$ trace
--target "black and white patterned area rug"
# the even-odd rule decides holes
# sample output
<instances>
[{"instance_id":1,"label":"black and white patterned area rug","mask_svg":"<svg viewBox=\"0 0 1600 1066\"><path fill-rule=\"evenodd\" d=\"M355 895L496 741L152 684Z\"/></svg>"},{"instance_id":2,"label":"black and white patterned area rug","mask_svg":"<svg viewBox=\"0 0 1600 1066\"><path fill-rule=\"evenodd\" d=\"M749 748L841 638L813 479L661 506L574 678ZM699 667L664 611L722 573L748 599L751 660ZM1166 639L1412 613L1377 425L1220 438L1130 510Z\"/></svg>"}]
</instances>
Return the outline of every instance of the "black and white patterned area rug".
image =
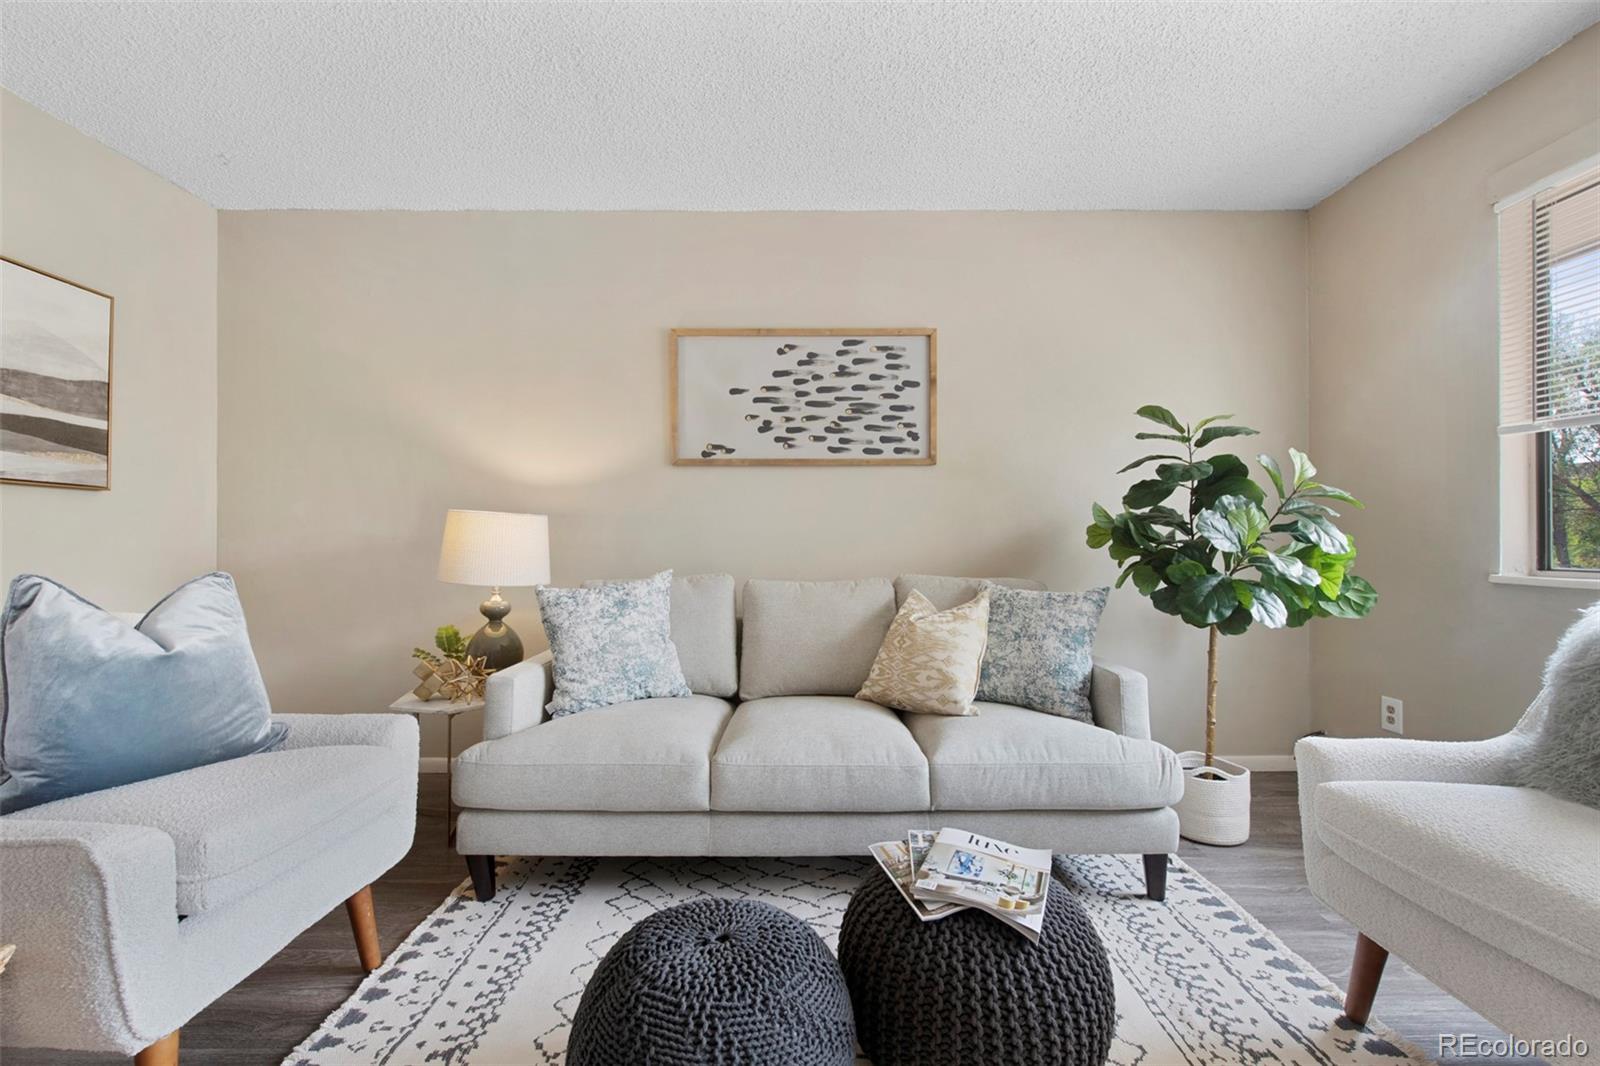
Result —
<instances>
[{"instance_id":1,"label":"black and white patterned area rug","mask_svg":"<svg viewBox=\"0 0 1600 1066\"><path fill-rule=\"evenodd\" d=\"M500 890L489 904L477 903L464 882L285 1062L297 1066L561 1064L585 981L616 939L643 917L671 905L708 896L764 900L801 917L833 947L851 894L864 876L882 876L867 859L516 859L500 866ZM1144 900L1139 856L1057 857L1057 871L1094 921L1114 966L1118 1018L1109 1062L1122 1066L1198 1066L1202 1064L1405 1064L1429 1062L1422 1053L1376 1023L1361 1030L1340 1022L1341 993L1320 974L1206 879L1181 862L1173 864L1165 904Z\"/></svg>"}]
</instances>

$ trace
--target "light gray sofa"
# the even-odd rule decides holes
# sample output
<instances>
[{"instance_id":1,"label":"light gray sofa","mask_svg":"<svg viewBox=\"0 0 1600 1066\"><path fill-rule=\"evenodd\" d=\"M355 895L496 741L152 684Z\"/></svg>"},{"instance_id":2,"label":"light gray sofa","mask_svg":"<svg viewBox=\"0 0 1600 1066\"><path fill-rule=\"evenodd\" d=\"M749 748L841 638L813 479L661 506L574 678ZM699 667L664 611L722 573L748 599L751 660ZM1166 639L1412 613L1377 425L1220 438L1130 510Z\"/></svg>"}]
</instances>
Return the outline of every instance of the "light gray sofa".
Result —
<instances>
[{"instance_id":1,"label":"light gray sofa","mask_svg":"<svg viewBox=\"0 0 1600 1066\"><path fill-rule=\"evenodd\" d=\"M1344 1014L1359 1024L1365 1024L1389 952L1521 1040L1580 1038L1600 1047L1600 811L1532 789L1508 785L1512 763L1539 732L1545 711L1545 692L1507 735L1478 742L1432 742L1397 739L1303 739L1295 746L1306 873L1312 893L1360 930ZM1543 1056L1554 1062L1577 1061L1557 1050Z\"/></svg>"},{"instance_id":2,"label":"light gray sofa","mask_svg":"<svg viewBox=\"0 0 1600 1066\"><path fill-rule=\"evenodd\" d=\"M973 717L902 714L856 698L899 603L915 587L943 609L976 595L977 580L920 576L845 582L746 582L741 638L736 621L734 580L724 574L675 578L671 630L693 697L634 701L551 719L543 712L553 687L548 653L489 678L484 740L459 755L452 798L460 811L457 839L481 899L492 896L494 855L782 856L864 854L869 843L902 837L908 828L952 825L1060 853L1144 853L1148 893L1162 899L1167 853L1176 849L1182 776L1174 753L1150 739L1146 678L1134 670L1097 663L1092 679L1093 724L1007 705L980 702Z\"/></svg>"},{"instance_id":3,"label":"light gray sofa","mask_svg":"<svg viewBox=\"0 0 1600 1066\"><path fill-rule=\"evenodd\" d=\"M273 720L290 725L284 748L40 805L0 817L0 942L17 944L17 954L0 980L0 1038L6 1046L137 1053L140 1066L176 1063L178 1028L345 900L364 969L374 970L381 961L369 885L408 853L415 824L418 734L414 720L398 715L280 715Z\"/></svg>"}]
</instances>

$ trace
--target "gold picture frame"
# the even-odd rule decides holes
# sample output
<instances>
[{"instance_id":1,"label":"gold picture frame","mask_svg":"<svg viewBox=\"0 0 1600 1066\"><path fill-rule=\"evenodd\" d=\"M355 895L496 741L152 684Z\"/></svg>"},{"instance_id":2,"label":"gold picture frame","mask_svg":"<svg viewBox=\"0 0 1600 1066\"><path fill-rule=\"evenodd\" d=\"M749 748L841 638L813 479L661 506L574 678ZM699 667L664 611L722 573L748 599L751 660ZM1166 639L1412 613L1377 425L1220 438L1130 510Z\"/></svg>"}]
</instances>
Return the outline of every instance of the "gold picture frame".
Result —
<instances>
[{"instance_id":1,"label":"gold picture frame","mask_svg":"<svg viewBox=\"0 0 1600 1066\"><path fill-rule=\"evenodd\" d=\"M937 330L928 327L874 328L682 328L670 330L669 359L670 460L677 466L931 466L937 463ZM776 360L763 366L744 363L757 358ZM685 372L695 378L686 388ZM810 346L808 339L829 342ZM779 450L804 454L770 454Z\"/></svg>"},{"instance_id":2,"label":"gold picture frame","mask_svg":"<svg viewBox=\"0 0 1600 1066\"><path fill-rule=\"evenodd\" d=\"M0 410L0 441L19 444L18 450L0 450L0 483L105 492L111 488L111 443L115 297L10 257L0 256L0 275L8 291L1 303L6 317L0 343L0 397L12 401ZM104 381L83 375L100 373L101 306L83 296L103 300ZM31 464L38 470L24 477L16 471ZM77 293L54 288L63 285Z\"/></svg>"}]
</instances>

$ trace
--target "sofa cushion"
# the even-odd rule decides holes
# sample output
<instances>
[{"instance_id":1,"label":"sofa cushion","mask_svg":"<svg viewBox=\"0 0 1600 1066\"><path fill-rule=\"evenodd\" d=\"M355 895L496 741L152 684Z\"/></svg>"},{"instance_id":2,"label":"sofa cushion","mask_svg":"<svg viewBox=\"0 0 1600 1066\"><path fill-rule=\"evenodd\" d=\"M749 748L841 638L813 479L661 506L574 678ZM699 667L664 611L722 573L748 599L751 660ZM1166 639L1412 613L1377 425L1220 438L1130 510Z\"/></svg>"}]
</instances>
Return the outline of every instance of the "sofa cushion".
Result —
<instances>
[{"instance_id":1,"label":"sofa cushion","mask_svg":"<svg viewBox=\"0 0 1600 1066\"><path fill-rule=\"evenodd\" d=\"M710 786L708 762L732 710L728 702L713 697L697 696L632 701L561 717L476 745L461 754L455 765L453 791L455 803L464 808L530 811L549 810L606 811L704 811L709 809Z\"/></svg>"},{"instance_id":2,"label":"sofa cushion","mask_svg":"<svg viewBox=\"0 0 1600 1066\"><path fill-rule=\"evenodd\" d=\"M1040 581L1020 578L975 578L912 574L895 577L894 586L897 607L903 606L911 591L919 591L940 610L947 610L975 598L986 584L995 584L1009 588L1042 591L1047 587Z\"/></svg>"},{"instance_id":3,"label":"sofa cushion","mask_svg":"<svg viewBox=\"0 0 1600 1066\"><path fill-rule=\"evenodd\" d=\"M1323 783L1312 794L1318 836L1334 853L1395 892L1490 945L1595 997L1600 992L1600 811L1534 789L1497 785L1420 782L1359 781Z\"/></svg>"},{"instance_id":4,"label":"sofa cushion","mask_svg":"<svg viewBox=\"0 0 1600 1066\"><path fill-rule=\"evenodd\" d=\"M577 589L542 586L536 588L543 626L550 645L554 693L546 709L552 718L630 701L690 696L670 633L671 571L664 571L650 578Z\"/></svg>"},{"instance_id":5,"label":"sofa cushion","mask_svg":"<svg viewBox=\"0 0 1600 1066\"><path fill-rule=\"evenodd\" d=\"M941 612L923 594L913 590L894 618L859 697L904 712L956 715L970 715L987 638L988 592L981 592L971 601Z\"/></svg>"},{"instance_id":6,"label":"sofa cushion","mask_svg":"<svg viewBox=\"0 0 1600 1066\"><path fill-rule=\"evenodd\" d=\"M1112 810L1158 808L1176 803L1183 791L1181 771L1176 755L1160 743L1128 737L1079 721L1009 705L977 702L973 717L906 715L906 726L928 760L932 803L935 810Z\"/></svg>"},{"instance_id":7,"label":"sofa cushion","mask_svg":"<svg viewBox=\"0 0 1600 1066\"><path fill-rule=\"evenodd\" d=\"M980 700L1017 705L1090 723L1094 720L1091 702L1092 653L1099 620L1111 589L1102 587L1079 593L1021 590L990 584L989 642L976 695Z\"/></svg>"},{"instance_id":8,"label":"sofa cushion","mask_svg":"<svg viewBox=\"0 0 1600 1066\"><path fill-rule=\"evenodd\" d=\"M33 807L6 818L94 822L152 827L166 833L174 842L177 874L177 913L190 916L220 907L278 879L305 862L327 853L412 798L417 770L414 754L374 746L332 746L286 750L257 754Z\"/></svg>"},{"instance_id":9,"label":"sofa cushion","mask_svg":"<svg viewBox=\"0 0 1600 1066\"><path fill-rule=\"evenodd\" d=\"M10 812L68 797L170 774L279 746L287 727L271 722L268 698L251 647L240 602L231 576L213 572L179 586L132 626L49 579L25 574L13 579L0 629L0 809Z\"/></svg>"},{"instance_id":10,"label":"sofa cushion","mask_svg":"<svg viewBox=\"0 0 1600 1066\"><path fill-rule=\"evenodd\" d=\"M693 693L721 697L733 697L738 689L738 670L735 610L735 583L732 576L725 574L675 575L672 581L670 597L670 633L685 680ZM586 581L586 589L616 581Z\"/></svg>"},{"instance_id":11,"label":"sofa cushion","mask_svg":"<svg viewBox=\"0 0 1600 1066\"><path fill-rule=\"evenodd\" d=\"M929 809L928 763L897 714L876 704L847 697L814 696L767 698L744 703L734 712L711 763L712 810L723 811L908 811Z\"/></svg>"},{"instance_id":12,"label":"sofa cushion","mask_svg":"<svg viewBox=\"0 0 1600 1066\"><path fill-rule=\"evenodd\" d=\"M893 586L887 579L816 582L748 580L744 589L740 694L746 700L789 695L854 695L863 685L896 610Z\"/></svg>"}]
</instances>

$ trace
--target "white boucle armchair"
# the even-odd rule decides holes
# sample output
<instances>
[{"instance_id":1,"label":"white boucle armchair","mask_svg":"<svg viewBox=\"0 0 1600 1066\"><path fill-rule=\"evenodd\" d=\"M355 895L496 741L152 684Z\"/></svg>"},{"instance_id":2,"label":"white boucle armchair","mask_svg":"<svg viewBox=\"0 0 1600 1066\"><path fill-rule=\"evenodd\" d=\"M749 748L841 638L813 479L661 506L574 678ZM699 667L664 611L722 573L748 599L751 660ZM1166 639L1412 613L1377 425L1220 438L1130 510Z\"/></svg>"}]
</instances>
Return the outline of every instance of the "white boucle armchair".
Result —
<instances>
[{"instance_id":1,"label":"white boucle armchair","mask_svg":"<svg viewBox=\"0 0 1600 1066\"><path fill-rule=\"evenodd\" d=\"M134 1053L140 1066L169 1066L177 1061L178 1029L344 900L354 929L361 964L369 973L382 962L369 886L409 851L415 825L418 731L412 718L386 715L280 715L273 719L290 725L284 748L34 807L0 817L0 942L17 944L17 952L0 981L0 1045Z\"/></svg>"},{"instance_id":2,"label":"white boucle armchair","mask_svg":"<svg viewBox=\"0 0 1600 1066\"><path fill-rule=\"evenodd\" d=\"M1540 696L1509 734L1477 742L1432 742L1398 739L1302 739L1296 747L1305 867L1311 891L1359 930L1344 1012L1356 1024L1365 1024L1389 952L1520 1039L1600 1043L1600 811L1537 790L1510 785L1512 764L1537 735L1543 722L1545 695ZM1567 1061L1556 1043L1544 1052L1550 1061Z\"/></svg>"}]
</instances>

